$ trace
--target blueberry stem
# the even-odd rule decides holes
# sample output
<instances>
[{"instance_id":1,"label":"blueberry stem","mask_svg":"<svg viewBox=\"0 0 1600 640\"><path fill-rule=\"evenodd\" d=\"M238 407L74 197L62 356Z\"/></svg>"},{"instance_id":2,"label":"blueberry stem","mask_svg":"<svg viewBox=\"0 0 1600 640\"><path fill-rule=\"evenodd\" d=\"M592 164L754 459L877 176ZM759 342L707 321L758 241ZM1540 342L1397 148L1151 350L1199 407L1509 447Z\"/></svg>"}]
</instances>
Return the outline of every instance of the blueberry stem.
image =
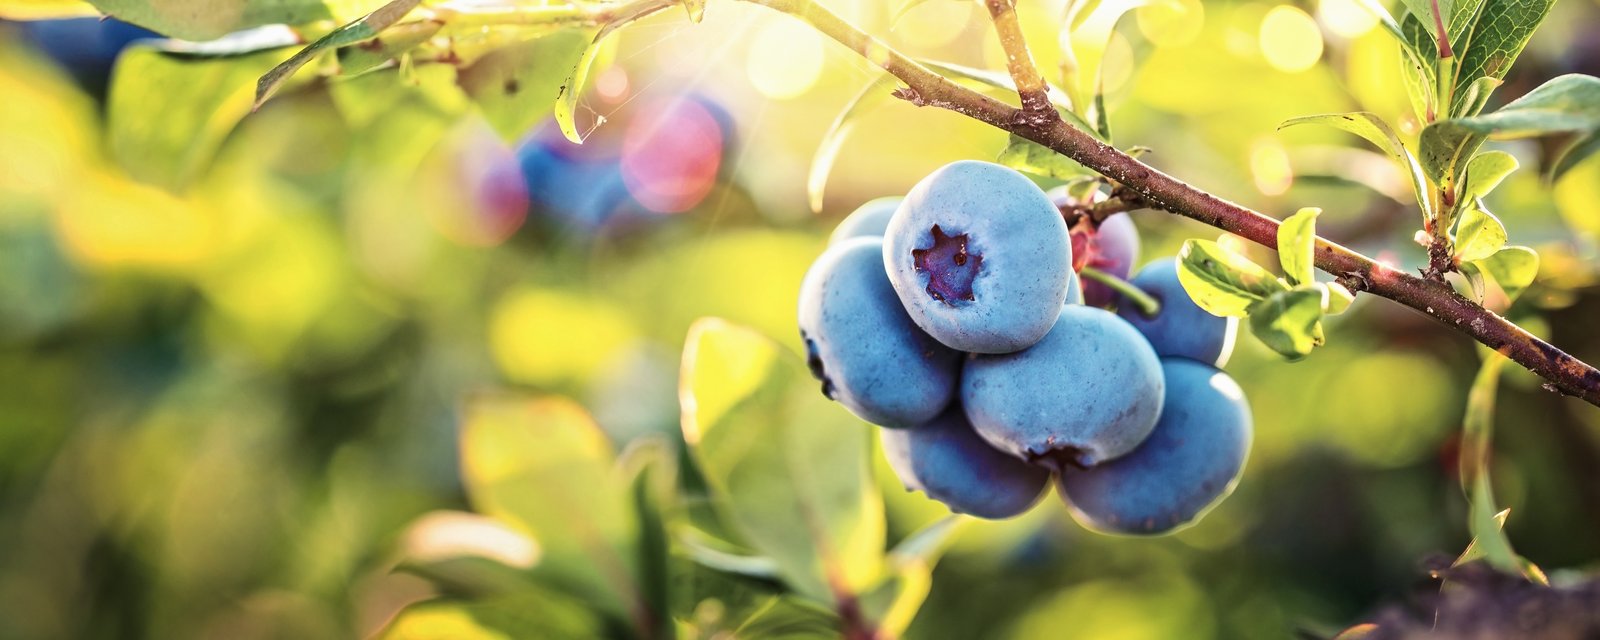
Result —
<instances>
[{"instance_id":1,"label":"blueberry stem","mask_svg":"<svg viewBox=\"0 0 1600 640\"><path fill-rule=\"evenodd\" d=\"M1123 279L1090 266L1084 266L1080 272L1080 276L1099 282L1111 288L1124 298L1133 303L1145 317L1154 317L1159 313L1161 305L1159 301L1134 285Z\"/></svg>"}]
</instances>

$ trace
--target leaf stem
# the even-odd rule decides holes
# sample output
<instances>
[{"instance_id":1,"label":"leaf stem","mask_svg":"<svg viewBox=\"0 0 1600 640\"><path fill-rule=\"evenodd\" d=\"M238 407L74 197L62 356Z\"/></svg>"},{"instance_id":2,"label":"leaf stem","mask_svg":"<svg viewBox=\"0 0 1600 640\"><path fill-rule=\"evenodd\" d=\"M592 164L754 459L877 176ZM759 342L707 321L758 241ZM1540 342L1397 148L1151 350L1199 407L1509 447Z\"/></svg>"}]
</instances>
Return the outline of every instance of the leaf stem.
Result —
<instances>
[{"instance_id":1,"label":"leaf stem","mask_svg":"<svg viewBox=\"0 0 1600 640\"><path fill-rule=\"evenodd\" d=\"M1145 317L1153 317L1160 312L1161 305L1159 301L1142 290L1123 279L1090 266L1085 266L1080 270L1079 275L1103 284L1117 292L1121 296L1134 304Z\"/></svg>"}]
</instances>

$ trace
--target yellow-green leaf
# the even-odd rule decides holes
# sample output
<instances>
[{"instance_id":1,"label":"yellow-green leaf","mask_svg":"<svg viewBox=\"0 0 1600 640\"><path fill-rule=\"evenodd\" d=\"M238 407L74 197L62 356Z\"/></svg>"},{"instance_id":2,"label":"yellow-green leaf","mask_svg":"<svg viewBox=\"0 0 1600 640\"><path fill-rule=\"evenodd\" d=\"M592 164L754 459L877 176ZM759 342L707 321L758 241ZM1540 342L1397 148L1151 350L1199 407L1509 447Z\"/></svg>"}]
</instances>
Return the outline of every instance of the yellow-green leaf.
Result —
<instances>
[{"instance_id":1,"label":"yellow-green leaf","mask_svg":"<svg viewBox=\"0 0 1600 640\"><path fill-rule=\"evenodd\" d=\"M1324 312L1329 315L1336 315L1344 313L1354 301L1356 295L1338 282L1330 282L1323 285L1328 290L1327 302Z\"/></svg>"},{"instance_id":2,"label":"yellow-green leaf","mask_svg":"<svg viewBox=\"0 0 1600 640\"><path fill-rule=\"evenodd\" d=\"M1432 206L1428 196L1428 183L1424 176L1423 167L1388 124L1375 114L1367 112L1350 112L1307 116L1290 119L1280 124L1279 129L1304 124L1319 124L1333 127L1359 136L1375 145L1396 161L1407 174L1424 219L1432 219Z\"/></svg>"},{"instance_id":3,"label":"yellow-green leaf","mask_svg":"<svg viewBox=\"0 0 1600 640\"><path fill-rule=\"evenodd\" d=\"M1530 285L1539 272L1539 256L1533 249L1522 246L1507 246L1490 256L1475 262L1476 266L1493 279L1509 299L1514 300Z\"/></svg>"},{"instance_id":4,"label":"yellow-green leaf","mask_svg":"<svg viewBox=\"0 0 1600 640\"><path fill-rule=\"evenodd\" d=\"M822 395L798 357L758 333L715 319L701 319L691 329L686 342L680 384L683 436L722 511L755 550L773 561L791 588L814 600L830 602L842 592L859 595L882 577L885 525L882 503L870 475L871 429Z\"/></svg>"},{"instance_id":5,"label":"yellow-green leaf","mask_svg":"<svg viewBox=\"0 0 1600 640\"><path fill-rule=\"evenodd\" d=\"M487 397L470 400L464 410L461 447L463 477L474 510L524 528L546 552L537 570L563 582L601 609L620 616L638 607L641 594L638 579L639 565L636 550L640 527L626 480L615 468L613 446L583 408L568 400L555 398Z\"/></svg>"},{"instance_id":6,"label":"yellow-green leaf","mask_svg":"<svg viewBox=\"0 0 1600 640\"><path fill-rule=\"evenodd\" d=\"M1212 241L1192 239L1185 242L1179 253L1179 281L1195 303L1214 315L1229 317L1241 317L1247 315L1247 309L1253 304L1286 289L1285 285L1268 271L1248 259Z\"/></svg>"},{"instance_id":7,"label":"yellow-green leaf","mask_svg":"<svg viewBox=\"0 0 1600 640\"><path fill-rule=\"evenodd\" d=\"M854 128L856 118L886 101L890 96L891 88L898 84L898 79L885 73L867 84L839 113L823 136L813 157L808 176L807 185L808 202L813 212L821 212L827 179L834 163L842 149L846 139Z\"/></svg>"},{"instance_id":8,"label":"yellow-green leaf","mask_svg":"<svg viewBox=\"0 0 1600 640\"><path fill-rule=\"evenodd\" d=\"M593 36L589 30L569 29L551 33L529 41L501 48L486 55L460 71L457 82L478 107L495 131L508 141L518 139L549 114L559 98L573 92L566 91L574 68L587 65L587 52L595 50ZM564 131L571 127L570 112ZM574 128L571 138L578 136Z\"/></svg>"},{"instance_id":9,"label":"yellow-green leaf","mask_svg":"<svg viewBox=\"0 0 1600 640\"><path fill-rule=\"evenodd\" d=\"M1461 215L1455 233L1455 259L1460 262L1471 262L1480 260L1496 253L1504 246L1507 240L1507 233L1502 223L1478 200L1467 206Z\"/></svg>"},{"instance_id":10,"label":"yellow-green leaf","mask_svg":"<svg viewBox=\"0 0 1600 640\"><path fill-rule=\"evenodd\" d=\"M1301 209L1281 223L1277 235L1277 247L1281 264L1286 277L1291 285L1314 283L1314 253L1316 237L1315 220L1322 209L1309 207Z\"/></svg>"},{"instance_id":11,"label":"yellow-green leaf","mask_svg":"<svg viewBox=\"0 0 1600 640\"><path fill-rule=\"evenodd\" d=\"M1277 293L1252 305L1248 311L1252 332L1267 346L1290 360L1297 360L1309 354L1314 348L1323 344L1324 339L1321 321L1326 304L1327 290L1320 286L1308 285Z\"/></svg>"},{"instance_id":12,"label":"yellow-green leaf","mask_svg":"<svg viewBox=\"0 0 1600 640\"><path fill-rule=\"evenodd\" d=\"M142 181L178 191L192 184L209 166L223 141L250 109L253 80L271 67L279 54L267 52L235 57L198 59L168 55L147 46L133 46L119 59L109 92L107 109L110 147L112 155L129 174Z\"/></svg>"}]
</instances>

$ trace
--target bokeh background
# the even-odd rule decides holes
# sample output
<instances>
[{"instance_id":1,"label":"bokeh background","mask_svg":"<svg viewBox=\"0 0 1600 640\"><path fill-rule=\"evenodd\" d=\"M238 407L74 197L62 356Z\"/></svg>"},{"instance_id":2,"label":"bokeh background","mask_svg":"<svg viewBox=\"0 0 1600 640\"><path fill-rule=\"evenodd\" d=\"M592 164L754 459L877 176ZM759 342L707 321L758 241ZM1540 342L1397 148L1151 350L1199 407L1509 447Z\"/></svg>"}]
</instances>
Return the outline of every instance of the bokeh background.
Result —
<instances>
[{"instance_id":1,"label":"bokeh background","mask_svg":"<svg viewBox=\"0 0 1600 640\"><path fill-rule=\"evenodd\" d=\"M392 571L408 525L433 510L466 508L456 446L463 399L503 391L567 396L585 407L615 443L678 431L677 374L686 329L698 316L721 316L797 347L794 298L802 275L838 219L866 199L901 193L930 170L957 158L994 158L1006 138L946 112L890 103L861 118L832 170L822 213L808 208L804 182L813 151L838 109L876 74L865 62L789 19L739 3L713 2L700 25L672 12L626 31L579 104L585 146L570 146L540 114L483 114L460 94L473 74L437 63L326 81L308 76L247 117L254 80L291 50L211 60L160 53L141 30L114 22L0 23L0 639L364 637L430 589L422 579ZM1056 507L1008 522L971 524L935 570L932 594L907 635L916 638L1026 637L1145 638L1281 638L1298 630L1329 633L1418 585L1426 557L1457 554L1467 543L1466 504L1454 475L1455 444L1477 356L1469 340L1401 307L1363 297L1310 359L1288 364L1246 336L1228 369L1248 392L1257 423L1255 446L1238 491L1196 527L1158 540L1103 537L1080 530ZM1275 215L1320 205L1323 234L1407 268L1422 263L1405 183L1386 158L1335 132L1275 130L1287 117L1359 109L1379 113L1415 136L1394 44L1352 0L1289 3L1186 0L1135 10L1109 44L1104 80L1118 144L1150 146L1152 164L1215 192ZM1516 550L1554 574L1595 568L1600 543L1600 411L1544 391L1520 370L1506 377L1493 468ZM1508 144L1524 165L1489 201L1517 242L1541 249L1542 278L1511 314L1578 357L1600 361L1595 233L1600 232L1600 159L1592 159L1551 188L1536 177L1543 148ZM833 0L826 4L912 55L1002 69L1000 51L975 3L927 3L897 19L889 1ZM1501 103L1562 72L1600 73L1600 2L1561 1L1495 98ZM946 514L943 507L903 490L878 460L892 540ZM1138 212L1146 260L1217 231L1160 213ZM1056 66L1059 2L1023 0L1021 10L1042 66Z\"/></svg>"}]
</instances>

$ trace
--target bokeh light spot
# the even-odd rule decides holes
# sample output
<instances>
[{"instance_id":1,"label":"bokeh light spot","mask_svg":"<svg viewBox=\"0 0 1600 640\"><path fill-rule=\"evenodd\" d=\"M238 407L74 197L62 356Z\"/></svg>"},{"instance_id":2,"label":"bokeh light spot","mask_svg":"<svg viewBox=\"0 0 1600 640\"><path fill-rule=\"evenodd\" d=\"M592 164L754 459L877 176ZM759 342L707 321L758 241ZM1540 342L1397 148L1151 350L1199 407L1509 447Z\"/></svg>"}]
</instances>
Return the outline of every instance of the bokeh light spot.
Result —
<instances>
[{"instance_id":1,"label":"bokeh light spot","mask_svg":"<svg viewBox=\"0 0 1600 640\"><path fill-rule=\"evenodd\" d=\"M1378 19L1375 14L1361 6L1354 0L1319 0L1317 7L1317 19L1333 33L1345 38L1355 38L1365 34L1377 25Z\"/></svg>"},{"instance_id":2,"label":"bokeh light spot","mask_svg":"<svg viewBox=\"0 0 1600 640\"><path fill-rule=\"evenodd\" d=\"M1294 73L1306 70L1315 65L1320 58L1323 50L1323 42L1320 29L1315 21L1301 9L1288 5L1279 5L1268 11L1260 26L1259 37L1261 52L1270 66L1279 71Z\"/></svg>"},{"instance_id":3,"label":"bokeh light spot","mask_svg":"<svg viewBox=\"0 0 1600 640\"><path fill-rule=\"evenodd\" d=\"M649 102L638 110L639 116L629 126L624 136L620 161L624 183L635 200L652 211L660 213L676 213L690 210L714 188L720 166L725 137L718 121L703 104L694 99L681 96Z\"/></svg>"},{"instance_id":4,"label":"bokeh light spot","mask_svg":"<svg viewBox=\"0 0 1600 640\"><path fill-rule=\"evenodd\" d=\"M751 45L746 64L747 75L755 89L765 97L777 100L791 99L804 94L814 86L821 75L824 58L821 37L806 24L796 20L772 20L758 30L751 38Z\"/></svg>"},{"instance_id":5,"label":"bokeh light spot","mask_svg":"<svg viewBox=\"0 0 1600 640\"><path fill-rule=\"evenodd\" d=\"M1254 184L1262 194L1270 196L1281 195L1289 189L1293 182L1293 172L1288 153L1281 144L1270 140L1259 140L1251 148L1249 163Z\"/></svg>"},{"instance_id":6,"label":"bokeh light spot","mask_svg":"<svg viewBox=\"0 0 1600 640\"><path fill-rule=\"evenodd\" d=\"M977 3L963 2L924 2L904 13L893 26L893 34L898 41L911 46L935 48L950 44L965 30L972 19Z\"/></svg>"},{"instance_id":7,"label":"bokeh light spot","mask_svg":"<svg viewBox=\"0 0 1600 640\"><path fill-rule=\"evenodd\" d=\"M1136 13L1137 23L1141 34L1152 43L1160 47L1182 46L1192 41L1200 34L1205 18L1204 8L1200 0L1162 0L1137 8Z\"/></svg>"}]
</instances>

